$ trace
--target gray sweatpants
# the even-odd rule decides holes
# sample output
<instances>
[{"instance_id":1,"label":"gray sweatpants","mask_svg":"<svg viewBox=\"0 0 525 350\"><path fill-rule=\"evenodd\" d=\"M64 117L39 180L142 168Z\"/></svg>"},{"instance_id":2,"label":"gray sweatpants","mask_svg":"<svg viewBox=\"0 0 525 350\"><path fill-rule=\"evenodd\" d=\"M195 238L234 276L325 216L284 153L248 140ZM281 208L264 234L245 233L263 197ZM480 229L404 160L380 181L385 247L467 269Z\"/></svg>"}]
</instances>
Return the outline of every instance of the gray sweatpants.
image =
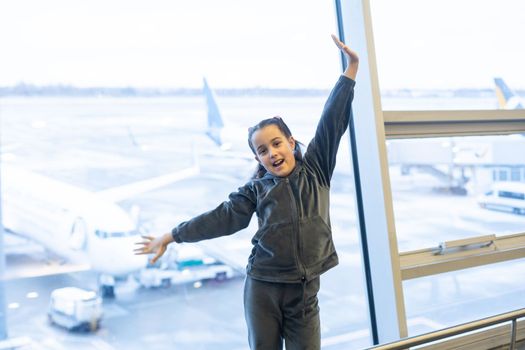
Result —
<instances>
[{"instance_id":1,"label":"gray sweatpants","mask_svg":"<svg viewBox=\"0 0 525 350\"><path fill-rule=\"evenodd\" d=\"M274 350L282 349L284 339L287 350L320 350L320 327L319 310L317 294L320 286L320 277L304 283L280 283L260 281L253 279L248 276L245 281L244 296L244 304L245 316L248 328L249 342L251 350Z\"/></svg>"}]
</instances>

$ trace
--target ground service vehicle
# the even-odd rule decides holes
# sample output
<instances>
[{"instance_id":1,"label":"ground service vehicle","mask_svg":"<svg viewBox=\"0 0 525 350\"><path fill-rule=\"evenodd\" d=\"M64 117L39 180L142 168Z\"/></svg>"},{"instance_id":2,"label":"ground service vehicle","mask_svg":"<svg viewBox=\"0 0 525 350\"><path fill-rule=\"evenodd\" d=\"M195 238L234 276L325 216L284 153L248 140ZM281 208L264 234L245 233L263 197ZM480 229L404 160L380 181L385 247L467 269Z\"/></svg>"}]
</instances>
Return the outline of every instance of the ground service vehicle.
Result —
<instances>
[{"instance_id":1,"label":"ground service vehicle","mask_svg":"<svg viewBox=\"0 0 525 350\"><path fill-rule=\"evenodd\" d=\"M48 317L51 323L61 326L71 331L78 331L82 330L89 331L93 331L99 328L103 312L102 307L102 299L96 292L74 287L66 287L53 290L51 294L48 312Z\"/></svg>"},{"instance_id":2,"label":"ground service vehicle","mask_svg":"<svg viewBox=\"0 0 525 350\"><path fill-rule=\"evenodd\" d=\"M515 182L495 182L492 187L491 190L482 195L478 198L478 204L483 208L504 211L508 211L517 214L525 215L525 183Z\"/></svg>"},{"instance_id":3,"label":"ground service vehicle","mask_svg":"<svg viewBox=\"0 0 525 350\"><path fill-rule=\"evenodd\" d=\"M150 265L142 270L140 274L140 284L145 287L168 287L175 284L182 284L212 279L221 281L234 277L234 270L229 266L212 260L209 262L205 260L195 259L191 260L178 261L173 267L166 264L162 264Z\"/></svg>"}]
</instances>

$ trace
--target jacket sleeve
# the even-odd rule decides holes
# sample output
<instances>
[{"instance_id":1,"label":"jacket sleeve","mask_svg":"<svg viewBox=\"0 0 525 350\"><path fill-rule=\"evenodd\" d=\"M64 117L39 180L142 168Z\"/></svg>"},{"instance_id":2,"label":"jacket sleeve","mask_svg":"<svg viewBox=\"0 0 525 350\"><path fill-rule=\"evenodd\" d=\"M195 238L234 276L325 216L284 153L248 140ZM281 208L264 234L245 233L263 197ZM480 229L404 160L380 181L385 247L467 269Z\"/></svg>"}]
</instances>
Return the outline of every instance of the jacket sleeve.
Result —
<instances>
[{"instance_id":1,"label":"jacket sleeve","mask_svg":"<svg viewBox=\"0 0 525 350\"><path fill-rule=\"evenodd\" d=\"M348 126L350 115L351 104L354 94L355 81L343 75L342 74L330 94L326 102L313 139L309 143L304 157L305 163L313 167L321 177L322 183L328 185L332 176L335 167L337 151L339 146L340 139L345 132Z\"/></svg>"},{"instance_id":2,"label":"jacket sleeve","mask_svg":"<svg viewBox=\"0 0 525 350\"><path fill-rule=\"evenodd\" d=\"M180 224L171 231L172 235L176 243L189 242L196 242L202 240L209 239L232 234L248 226L256 207L256 198L251 186L247 184L229 195L229 200L222 203L214 209L199 215L187 221Z\"/></svg>"}]
</instances>

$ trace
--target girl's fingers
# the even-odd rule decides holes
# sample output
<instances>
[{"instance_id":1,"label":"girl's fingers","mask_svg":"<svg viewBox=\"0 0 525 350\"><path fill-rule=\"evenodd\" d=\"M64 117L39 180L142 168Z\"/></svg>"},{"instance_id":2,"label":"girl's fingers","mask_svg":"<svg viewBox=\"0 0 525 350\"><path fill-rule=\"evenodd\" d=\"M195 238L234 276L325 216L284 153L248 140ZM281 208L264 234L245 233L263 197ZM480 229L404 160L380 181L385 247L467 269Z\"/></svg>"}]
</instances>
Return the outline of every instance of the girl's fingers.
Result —
<instances>
[{"instance_id":1,"label":"girl's fingers","mask_svg":"<svg viewBox=\"0 0 525 350\"><path fill-rule=\"evenodd\" d=\"M331 34L331 36L334 42L339 49L342 49L344 45L334 34Z\"/></svg>"},{"instance_id":2,"label":"girl's fingers","mask_svg":"<svg viewBox=\"0 0 525 350\"><path fill-rule=\"evenodd\" d=\"M158 254L154 256L150 261L151 264L156 264L154 263L158 260L160 256Z\"/></svg>"},{"instance_id":3,"label":"girl's fingers","mask_svg":"<svg viewBox=\"0 0 525 350\"><path fill-rule=\"evenodd\" d=\"M337 47L347 55L353 58L355 56L351 49L341 41L333 34L332 33L332 38Z\"/></svg>"}]
</instances>

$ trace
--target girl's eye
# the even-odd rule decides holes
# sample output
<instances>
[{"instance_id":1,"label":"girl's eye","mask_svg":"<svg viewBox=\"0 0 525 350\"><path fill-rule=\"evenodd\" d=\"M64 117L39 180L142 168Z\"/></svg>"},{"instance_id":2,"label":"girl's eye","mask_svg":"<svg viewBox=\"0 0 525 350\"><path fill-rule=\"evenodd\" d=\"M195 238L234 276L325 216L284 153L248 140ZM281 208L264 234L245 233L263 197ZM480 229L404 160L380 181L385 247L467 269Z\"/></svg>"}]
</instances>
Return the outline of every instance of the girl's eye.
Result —
<instances>
[{"instance_id":1,"label":"girl's eye","mask_svg":"<svg viewBox=\"0 0 525 350\"><path fill-rule=\"evenodd\" d=\"M260 149L259 154L262 155L266 153L266 149L262 150L261 151Z\"/></svg>"}]
</instances>

